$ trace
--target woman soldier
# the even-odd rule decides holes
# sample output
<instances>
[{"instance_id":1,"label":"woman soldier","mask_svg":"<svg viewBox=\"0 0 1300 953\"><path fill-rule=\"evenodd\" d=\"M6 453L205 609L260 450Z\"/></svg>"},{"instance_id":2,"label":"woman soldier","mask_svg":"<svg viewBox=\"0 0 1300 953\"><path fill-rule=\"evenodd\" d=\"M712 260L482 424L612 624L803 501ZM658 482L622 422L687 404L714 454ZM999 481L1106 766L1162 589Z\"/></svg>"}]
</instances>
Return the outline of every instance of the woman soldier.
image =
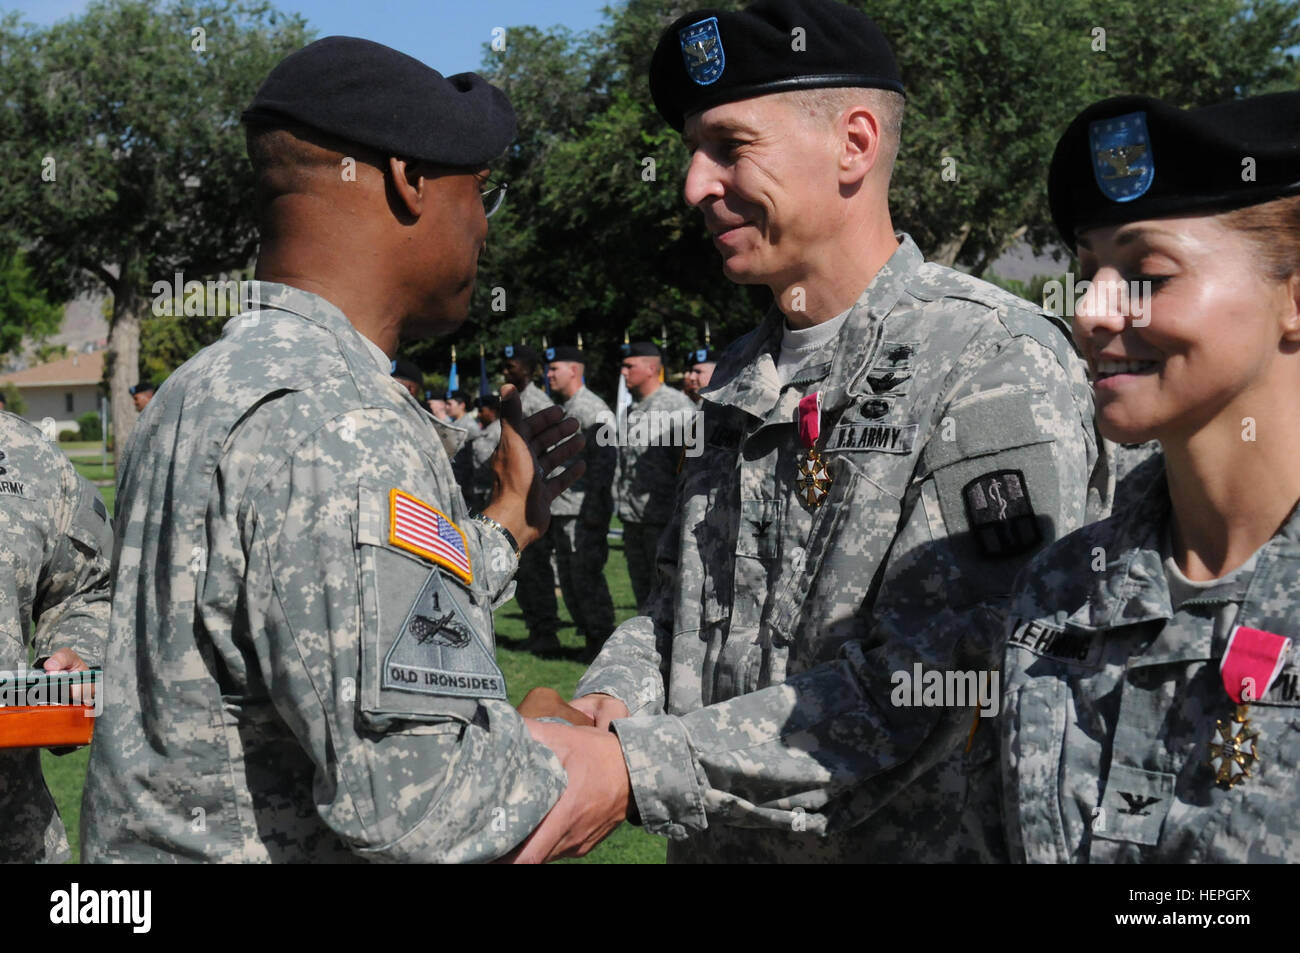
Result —
<instances>
[{"instance_id":1,"label":"woman soldier","mask_svg":"<svg viewBox=\"0 0 1300 953\"><path fill-rule=\"evenodd\" d=\"M1290 639L1300 633L1300 238L1300 93L1280 93L1185 112L1150 97L1120 97L1096 103L1077 117L1057 144L1048 189L1054 221L1090 283L1074 319L1075 337L1093 376L1100 431L1111 440L1130 444L1158 438L1166 470L1135 503L1055 543L1026 567L1010 605L1001 726L1002 814L1011 860L1058 862L1300 861L1300 652Z\"/></svg>"}]
</instances>

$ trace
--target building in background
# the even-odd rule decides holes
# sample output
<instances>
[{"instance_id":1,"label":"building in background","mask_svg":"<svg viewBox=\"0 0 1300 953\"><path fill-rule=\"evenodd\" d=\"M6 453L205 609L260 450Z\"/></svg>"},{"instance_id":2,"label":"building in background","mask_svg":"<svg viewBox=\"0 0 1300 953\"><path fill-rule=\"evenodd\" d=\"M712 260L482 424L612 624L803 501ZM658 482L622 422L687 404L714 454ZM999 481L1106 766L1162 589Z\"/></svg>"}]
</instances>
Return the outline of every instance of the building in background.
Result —
<instances>
[{"instance_id":1,"label":"building in background","mask_svg":"<svg viewBox=\"0 0 1300 953\"><path fill-rule=\"evenodd\" d=\"M10 383L15 385L26 403L23 418L37 424L46 417L54 418L58 430L78 429L77 418L89 412L100 412L100 386L104 373L104 349L90 353L75 353L63 359L0 375L0 389Z\"/></svg>"}]
</instances>

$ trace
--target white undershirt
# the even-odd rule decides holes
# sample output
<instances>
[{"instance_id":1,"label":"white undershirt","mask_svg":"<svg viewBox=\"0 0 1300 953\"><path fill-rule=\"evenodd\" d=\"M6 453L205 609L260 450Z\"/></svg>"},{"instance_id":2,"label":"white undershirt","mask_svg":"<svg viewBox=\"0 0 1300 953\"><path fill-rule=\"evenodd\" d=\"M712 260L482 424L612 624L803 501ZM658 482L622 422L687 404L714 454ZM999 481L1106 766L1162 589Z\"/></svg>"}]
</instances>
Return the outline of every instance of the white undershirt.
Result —
<instances>
[{"instance_id":1,"label":"white undershirt","mask_svg":"<svg viewBox=\"0 0 1300 953\"><path fill-rule=\"evenodd\" d=\"M801 366L818 351L835 338L852 308L851 307L832 319L805 329L792 329L787 322L783 326L783 335L779 354L776 363L777 373L782 387L789 383Z\"/></svg>"}]
</instances>

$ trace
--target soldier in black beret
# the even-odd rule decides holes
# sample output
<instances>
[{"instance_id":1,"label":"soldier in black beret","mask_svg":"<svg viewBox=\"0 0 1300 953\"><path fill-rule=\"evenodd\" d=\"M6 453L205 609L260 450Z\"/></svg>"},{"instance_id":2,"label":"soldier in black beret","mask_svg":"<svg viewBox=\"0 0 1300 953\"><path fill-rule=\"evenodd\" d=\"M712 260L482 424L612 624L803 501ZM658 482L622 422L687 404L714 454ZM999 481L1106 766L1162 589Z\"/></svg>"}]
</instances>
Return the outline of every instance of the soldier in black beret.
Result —
<instances>
[{"instance_id":1,"label":"soldier in black beret","mask_svg":"<svg viewBox=\"0 0 1300 953\"><path fill-rule=\"evenodd\" d=\"M1063 303L1090 371L1101 434L1122 444L1158 441L1155 471L1111 514L1041 552L1007 603L1000 745L1001 811L1010 861L1055 863L1294 863L1300 860L1299 774L1295 747L1300 659L1292 645L1300 612L1300 349L1300 92L1290 91L1186 110L1146 95L1117 97L1091 105L1071 121L1054 154L1049 176L1051 207L1062 238L1078 254L1079 282ZM1063 653L1049 643L1083 633L1082 649Z\"/></svg>"},{"instance_id":2,"label":"soldier in black beret","mask_svg":"<svg viewBox=\"0 0 1300 953\"><path fill-rule=\"evenodd\" d=\"M601 792L624 794L647 829L671 838L669 860L721 862L948 861L986 856L987 844L968 842L956 804L970 791L963 750L971 718L901 706L886 673L996 642L977 606L999 597L1041 544L1097 515L1088 477L1107 475L1092 427L1091 399L1065 326L994 286L926 261L914 241L893 231L888 190L901 132L903 85L888 43L864 12L831 0L759 0L743 10L701 8L676 19L652 54L650 85L656 107L690 152L684 199L700 211L730 281L768 287L774 304L763 320L720 358L699 416L704 435L678 452L681 472L666 510L640 518L665 524L643 553L652 569L640 616L621 624L579 684L573 706L614 727L624 758L607 762L593 744L588 764ZM569 810L583 795L575 783L537 833L524 858L588 837L613 819L602 810ZM961 669L987 671L996 664L977 652ZM628 793L621 788L623 765L634 765Z\"/></svg>"},{"instance_id":3,"label":"soldier in black beret","mask_svg":"<svg viewBox=\"0 0 1300 953\"><path fill-rule=\"evenodd\" d=\"M684 360L683 392L698 406L700 402L700 391L709 385L717 362L717 356L714 350L706 346L687 351Z\"/></svg>"},{"instance_id":4,"label":"soldier in black beret","mask_svg":"<svg viewBox=\"0 0 1300 953\"><path fill-rule=\"evenodd\" d=\"M492 606L506 599L519 555L547 533L551 502L582 474L582 439L556 408L525 418L516 393L507 393L483 511L470 514L448 458L455 429L436 424L414 395L392 384L392 362L401 341L451 332L464 323L487 231L488 167L514 135L514 115L504 94L471 73L448 77L395 50L361 39L329 36L288 56L271 71L245 114L261 238L250 309L171 377L150 408L151 428L124 449L117 505L132 561L117 575L106 669L135 675L97 721L82 814L83 855L103 861L205 860L231 862L488 861L511 852L549 811L567 783L564 767L510 704L494 652ZM204 805L206 825L190 825L195 805ZM509 804L509 816L492 817L492 804ZM181 574L173 554L194 560ZM418 383L419 370L396 369Z\"/></svg>"},{"instance_id":5,"label":"soldier in black beret","mask_svg":"<svg viewBox=\"0 0 1300 953\"><path fill-rule=\"evenodd\" d=\"M552 539L549 533L521 556L516 578L516 597L530 636L522 649L544 656L556 655L562 650L558 638L559 621ZM517 388L524 413L535 413L555 405L546 392L535 383L542 360L542 353L528 344L507 344L502 350L502 370L505 381Z\"/></svg>"},{"instance_id":6,"label":"soldier in black beret","mask_svg":"<svg viewBox=\"0 0 1300 953\"><path fill-rule=\"evenodd\" d=\"M423 373L415 363L407 358L397 358L391 361L392 368L391 376L406 388L410 394L418 399L423 388Z\"/></svg>"},{"instance_id":7,"label":"soldier in black beret","mask_svg":"<svg viewBox=\"0 0 1300 953\"><path fill-rule=\"evenodd\" d=\"M129 394L132 396L135 407L137 411L143 411L152 399L155 392L155 386L150 381L145 381L133 386L129 389Z\"/></svg>"}]
</instances>

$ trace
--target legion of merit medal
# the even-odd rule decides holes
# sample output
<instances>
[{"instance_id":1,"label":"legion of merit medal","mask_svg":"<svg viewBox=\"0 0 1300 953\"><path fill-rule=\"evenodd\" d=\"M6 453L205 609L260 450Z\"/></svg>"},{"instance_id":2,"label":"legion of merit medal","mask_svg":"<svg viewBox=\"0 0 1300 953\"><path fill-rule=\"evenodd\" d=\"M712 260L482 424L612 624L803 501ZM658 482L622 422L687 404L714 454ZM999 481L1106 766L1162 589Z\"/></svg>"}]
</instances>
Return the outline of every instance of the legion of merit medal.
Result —
<instances>
[{"instance_id":1,"label":"legion of merit medal","mask_svg":"<svg viewBox=\"0 0 1300 953\"><path fill-rule=\"evenodd\" d=\"M1243 780L1252 777L1251 769L1261 761L1258 748L1260 736L1249 720L1249 705L1265 695L1282 669L1291 644L1291 639L1271 633L1238 625L1231 633L1219 668L1226 693L1236 704L1235 713L1229 721L1216 720L1216 735L1209 742L1210 766L1215 769L1215 781L1230 789Z\"/></svg>"},{"instance_id":2,"label":"legion of merit medal","mask_svg":"<svg viewBox=\"0 0 1300 953\"><path fill-rule=\"evenodd\" d=\"M816 447L820 434L821 391L800 399L798 406L799 419L798 424L800 440L806 449L805 458L799 462L796 487L810 507L820 507L828 496L833 480L825 462Z\"/></svg>"}]
</instances>

